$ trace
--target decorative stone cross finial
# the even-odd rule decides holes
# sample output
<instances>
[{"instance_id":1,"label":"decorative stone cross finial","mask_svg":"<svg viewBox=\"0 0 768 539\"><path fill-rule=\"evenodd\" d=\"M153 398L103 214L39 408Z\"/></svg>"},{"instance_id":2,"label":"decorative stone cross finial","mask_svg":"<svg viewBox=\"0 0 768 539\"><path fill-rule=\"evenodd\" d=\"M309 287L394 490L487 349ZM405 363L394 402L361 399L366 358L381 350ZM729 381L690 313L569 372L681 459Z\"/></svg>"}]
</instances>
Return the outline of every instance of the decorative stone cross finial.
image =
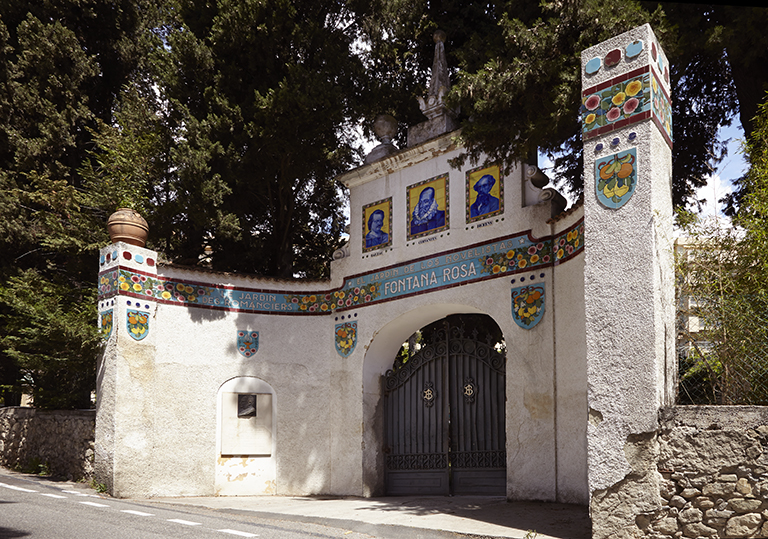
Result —
<instances>
[{"instance_id":1,"label":"decorative stone cross finial","mask_svg":"<svg viewBox=\"0 0 768 539\"><path fill-rule=\"evenodd\" d=\"M450 89L450 81L448 70L444 44L447 37L445 32L441 30L436 30L433 35L433 39L435 43L435 51L430 81L427 98L417 97L421 110L427 118L431 120L443 114L447 111L444 101L444 97Z\"/></svg>"},{"instance_id":2,"label":"decorative stone cross finial","mask_svg":"<svg viewBox=\"0 0 768 539\"><path fill-rule=\"evenodd\" d=\"M420 108L428 120L410 128L408 132L407 145L411 147L430 139L455 130L458 126L455 116L455 111L448 109L444 99L450 89L450 81L445 51L446 32L438 30L432 35L435 43L435 51L427 98L418 97Z\"/></svg>"}]
</instances>

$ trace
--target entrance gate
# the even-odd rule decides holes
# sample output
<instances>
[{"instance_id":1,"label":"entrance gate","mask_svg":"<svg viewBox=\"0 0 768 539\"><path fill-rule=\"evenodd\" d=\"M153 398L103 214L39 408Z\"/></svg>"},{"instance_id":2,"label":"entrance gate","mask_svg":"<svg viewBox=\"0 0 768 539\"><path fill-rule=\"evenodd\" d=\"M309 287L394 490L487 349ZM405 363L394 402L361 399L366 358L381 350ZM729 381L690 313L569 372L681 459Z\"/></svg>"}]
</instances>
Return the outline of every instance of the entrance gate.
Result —
<instances>
[{"instance_id":1,"label":"entrance gate","mask_svg":"<svg viewBox=\"0 0 768 539\"><path fill-rule=\"evenodd\" d=\"M505 414L505 353L498 328L488 317L480 315L455 315L422 328L419 351L400 354L384 377L385 417L386 490L388 495L506 495Z\"/></svg>"}]
</instances>

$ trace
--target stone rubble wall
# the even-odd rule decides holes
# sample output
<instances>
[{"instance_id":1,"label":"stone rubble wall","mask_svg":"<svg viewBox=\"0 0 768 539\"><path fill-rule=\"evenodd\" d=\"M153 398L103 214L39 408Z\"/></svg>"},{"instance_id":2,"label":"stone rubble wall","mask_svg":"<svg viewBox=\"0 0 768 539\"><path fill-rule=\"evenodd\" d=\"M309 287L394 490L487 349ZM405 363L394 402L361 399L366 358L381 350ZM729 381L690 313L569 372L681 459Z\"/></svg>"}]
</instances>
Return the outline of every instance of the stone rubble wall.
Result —
<instances>
[{"instance_id":1,"label":"stone rubble wall","mask_svg":"<svg viewBox=\"0 0 768 539\"><path fill-rule=\"evenodd\" d=\"M33 472L47 472L53 475L71 480L89 480L93 473L95 410L49 411L23 407L0 407L0 465L9 468Z\"/></svg>"},{"instance_id":2,"label":"stone rubble wall","mask_svg":"<svg viewBox=\"0 0 768 539\"><path fill-rule=\"evenodd\" d=\"M621 482L604 491L594 494L590 509L593 522L593 539L619 539L640 538L665 539L733 538L768 537L768 407L748 406L675 406L661 411L658 432L632 437L625 446L625 453L633 471Z\"/></svg>"}]
</instances>

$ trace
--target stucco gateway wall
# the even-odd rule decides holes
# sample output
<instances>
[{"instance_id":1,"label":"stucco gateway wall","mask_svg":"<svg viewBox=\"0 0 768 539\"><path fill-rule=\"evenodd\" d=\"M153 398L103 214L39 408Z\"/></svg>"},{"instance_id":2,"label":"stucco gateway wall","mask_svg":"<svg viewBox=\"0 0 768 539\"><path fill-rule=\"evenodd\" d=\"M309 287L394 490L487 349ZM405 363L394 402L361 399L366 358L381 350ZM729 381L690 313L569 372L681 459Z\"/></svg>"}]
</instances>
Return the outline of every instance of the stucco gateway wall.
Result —
<instances>
[{"instance_id":1,"label":"stucco gateway wall","mask_svg":"<svg viewBox=\"0 0 768 539\"><path fill-rule=\"evenodd\" d=\"M93 457L95 412L91 410L59 411L48 411L22 407L0 407L0 465L24 470L42 466L33 472L47 471L52 474L72 480L89 479L93 472Z\"/></svg>"},{"instance_id":2,"label":"stucco gateway wall","mask_svg":"<svg viewBox=\"0 0 768 539\"><path fill-rule=\"evenodd\" d=\"M350 188L352 229L348 246L336 254L330 282L279 281L160 265L154 251L119 243L101 250L99 313L107 341L100 368L96 453L97 474L115 496L266 494L378 495L383 493L381 381L402 343L419 328L453 313L488 314L502 331L507 346L506 405L507 494L511 498L586 503L586 371L584 325L583 211L580 206L552 220L550 203L527 183L523 166L504 176L482 168L452 169L447 162L459 152L447 134L342 176ZM225 448L228 416L223 411L234 393L254 393L269 410L271 430L262 427L263 448L243 454ZM410 226L419 196L431 186L445 216L418 230ZM479 217L471 207L485 172L496 174L492 196L500 200ZM365 243L377 208L388 220L380 244ZM513 296L535 289L540 292L540 308L513 308Z\"/></svg>"},{"instance_id":3,"label":"stucco gateway wall","mask_svg":"<svg viewBox=\"0 0 768 539\"><path fill-rule=\"evenodd\" d=\"M283 293L303 293L320 283L304 283L278 287L274 282L160 266L160 276L148 278L153 284L159 277L180 295L177 287L182 281L187 305L177 299L175 305L119 296L108 300L110 315L116 320L101 363L97 430L97 472L116 496L195 495L221 494L214 484L219 467L233 470L235 483L250 483L250 494L331 492L325 465L329 462L329 399L333 325L317 318L276 316L229 310L198 308L189 305L189 294L197 295L214 287L244 290L250 296L266 286ZM292 436L276 436L276 446L267 456L221 455L221 390L229 381L253 382L254 393L273 394L279 430ZM139 340L129 337L129 321L133 312L146 313L146 335ZM241 353L237 336L258 331L258 340L246 345L255 352ZM139 252L148 260L154 253L119 243L116 253L130 252L133 262ZM283 490L275 491L275 469L281 469ZM250 463L248 470L232 465ZM253 456L263 462L248 462Z\"/></svg>"},{"instance_id":4,"label":"stucco gateway wall","mask_svg":"<svg viewBox=\"0 0 768 539\"><path fill-rule=\"evenodd\" d=\"M659 539L713 537L768 537L768 408L745 406L678 406L662 410L660 414L660 431L628 439L624 450L634 470L622 483L594 500L591 507L595 538L648 537Z\"/></svg>"}]
</instances>

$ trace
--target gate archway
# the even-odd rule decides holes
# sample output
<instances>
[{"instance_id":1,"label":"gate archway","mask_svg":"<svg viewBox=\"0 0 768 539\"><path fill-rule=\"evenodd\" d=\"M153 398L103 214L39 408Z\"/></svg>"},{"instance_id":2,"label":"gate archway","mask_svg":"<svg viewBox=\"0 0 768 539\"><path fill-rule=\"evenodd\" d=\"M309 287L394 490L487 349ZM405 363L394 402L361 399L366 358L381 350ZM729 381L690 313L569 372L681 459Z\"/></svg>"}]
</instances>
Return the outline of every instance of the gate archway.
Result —
<instances>
[{"instance_id":1,"label":"gate archway","mask_svg":"<svg viewBox=\"0 0 768 539\"><path fill-rule=\"evenodd\" d=\"M485 315L463 314L450 316L426 326L414 334L402 348L384 377L385 415L385 482L387 495L506 495L505 376L506 352L501 331L491 318Z\"/></svg>"}]
</instances>

